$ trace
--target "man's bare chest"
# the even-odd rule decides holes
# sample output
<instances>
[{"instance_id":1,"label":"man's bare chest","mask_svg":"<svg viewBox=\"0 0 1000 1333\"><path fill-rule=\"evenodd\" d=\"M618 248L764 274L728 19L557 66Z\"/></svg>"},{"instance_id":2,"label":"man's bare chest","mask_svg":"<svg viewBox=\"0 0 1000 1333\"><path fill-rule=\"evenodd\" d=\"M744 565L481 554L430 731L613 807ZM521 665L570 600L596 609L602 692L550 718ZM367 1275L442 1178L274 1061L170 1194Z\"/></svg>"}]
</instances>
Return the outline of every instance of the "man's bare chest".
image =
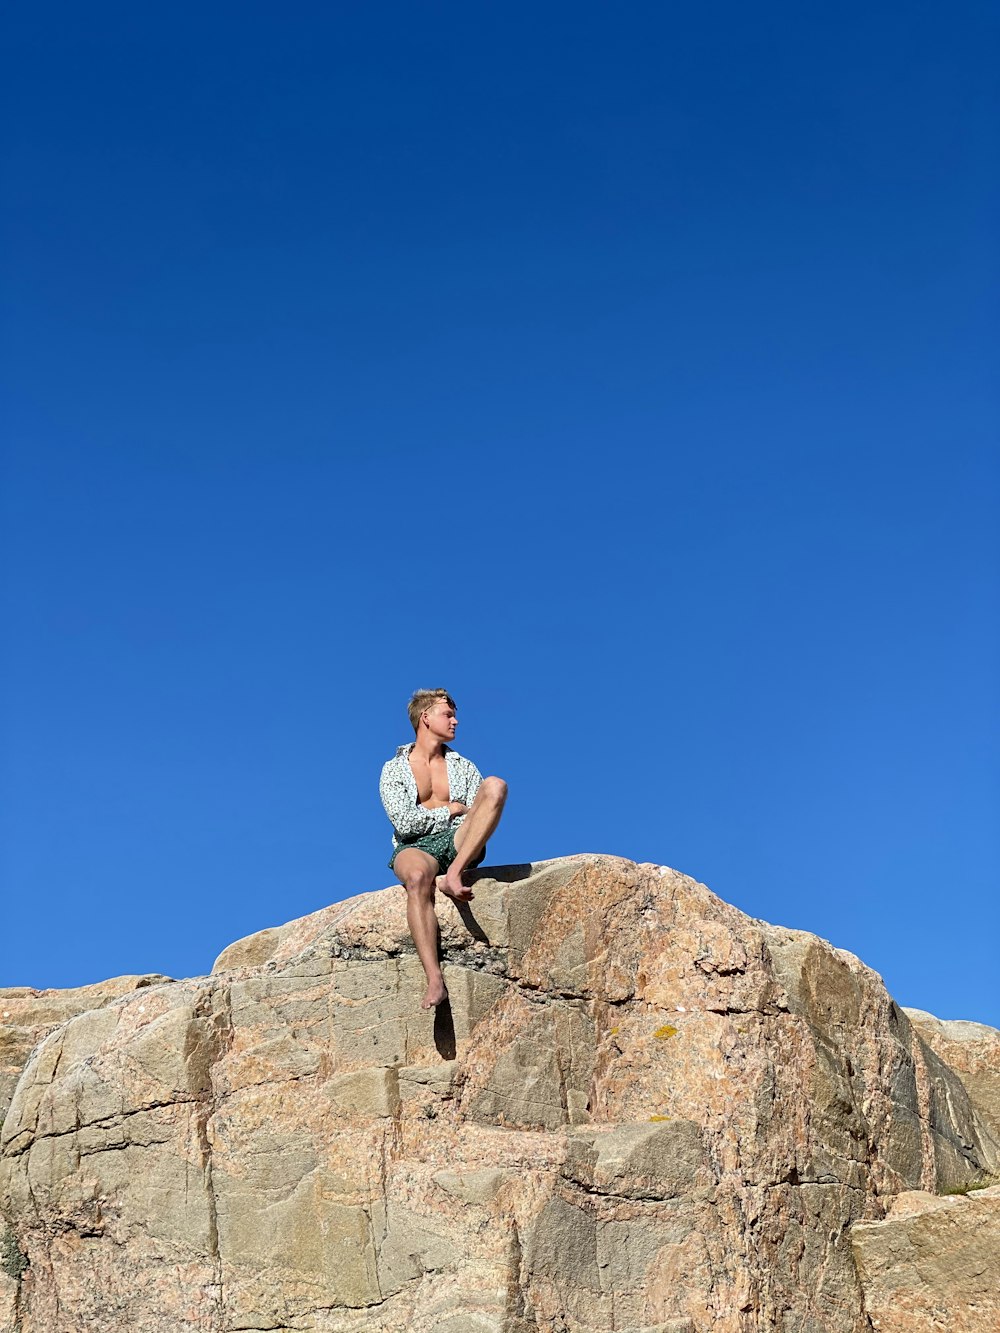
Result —
<instances>
[{"instance_id":1,"label":"man's bare chest","mask_svg":"<svg viewBox=\"0 0 1000 1333\"><path fill-rule=\"evenodd\" d=\"M430 760L415 759L411 754L409 761L417 786L418 802L423 805L432 804L447 804L450 800L450 790L447 764L444 756Z\"/></svg>"}]
</instances>

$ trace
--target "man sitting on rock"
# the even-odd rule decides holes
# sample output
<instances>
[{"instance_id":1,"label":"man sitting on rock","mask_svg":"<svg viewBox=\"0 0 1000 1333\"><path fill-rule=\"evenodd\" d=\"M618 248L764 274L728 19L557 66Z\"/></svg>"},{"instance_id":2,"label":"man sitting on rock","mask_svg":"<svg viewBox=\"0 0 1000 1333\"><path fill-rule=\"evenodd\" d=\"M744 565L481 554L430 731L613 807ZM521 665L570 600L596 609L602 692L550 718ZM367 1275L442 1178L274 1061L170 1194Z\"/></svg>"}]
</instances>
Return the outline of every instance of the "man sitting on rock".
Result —
<instances>
[{"instance_id":1,"label":"man sitting on rock","mask_svg":"<svg viewBox=\"0 0 1000 1333\"><path fill-rule=\"evenodd\" d=\"M408 925L428 982L421 1007L431 1009L448 998L438 956L438 925L434 907L436 886L457 902L472 900L473 892L463 883L463 872L482 863L487 841L499 822L507 794L507 783L496 777L482 778L476 766L453 750L446 743L454 738L457 722L454 700L444 689L418 690L409 701L408 713L416 734L415 742L399 747L394 757L383 766L379 793L394 830L393 853L389 865L406 888Z\"/></svg>"}]
</instances>

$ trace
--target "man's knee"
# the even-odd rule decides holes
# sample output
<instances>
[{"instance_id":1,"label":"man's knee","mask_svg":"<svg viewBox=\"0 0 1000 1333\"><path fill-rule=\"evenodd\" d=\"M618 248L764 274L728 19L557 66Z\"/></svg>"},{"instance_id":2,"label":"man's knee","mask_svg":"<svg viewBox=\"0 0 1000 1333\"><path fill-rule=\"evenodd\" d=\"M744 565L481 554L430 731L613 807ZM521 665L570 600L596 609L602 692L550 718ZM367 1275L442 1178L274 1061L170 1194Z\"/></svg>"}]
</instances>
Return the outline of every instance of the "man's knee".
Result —
<instances>
[{"instance_id":1,"label":"man's knee","mask_svg":"<svg viewBox=\"0 0 1000 1333\"><path fill-rule=\"evenodd\" d=\"M408 873L403 878L403 884L407 894L420 898L433 896L436 876L432 870L419 869Z\"/></svg>"},{"instance_id":2,"label":"man's knee","mask_svg":"<svg viewBox=\"0 0 1000 1333\"><path fill-rule=\"evenodd\" d=\"M503 805L506 799L508 789L506 781L496 776L489 776L484 779L481 786L481 790L485 798L497 805Z\"/></svg>"}]
</instances>

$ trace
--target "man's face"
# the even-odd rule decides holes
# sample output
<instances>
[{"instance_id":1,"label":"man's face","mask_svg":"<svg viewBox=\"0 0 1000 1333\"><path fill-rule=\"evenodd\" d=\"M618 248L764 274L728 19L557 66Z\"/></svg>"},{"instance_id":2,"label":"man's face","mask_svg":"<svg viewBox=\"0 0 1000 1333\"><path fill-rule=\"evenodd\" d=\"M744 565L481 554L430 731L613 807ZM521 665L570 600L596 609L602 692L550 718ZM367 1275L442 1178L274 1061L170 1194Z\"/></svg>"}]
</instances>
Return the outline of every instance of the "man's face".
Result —
<instances>
[{"instance_id":1,"label":"man's face","mask_svg":"<svg viewBox=\"0 0 1000 1333\"><path fill-rule=\"evenodd\" d=\"M457 719L455 711L446 700L440 700L424 713L429 729L435 738L446 742L454 738L457 725Z\"/></svg>"}]
</instances>

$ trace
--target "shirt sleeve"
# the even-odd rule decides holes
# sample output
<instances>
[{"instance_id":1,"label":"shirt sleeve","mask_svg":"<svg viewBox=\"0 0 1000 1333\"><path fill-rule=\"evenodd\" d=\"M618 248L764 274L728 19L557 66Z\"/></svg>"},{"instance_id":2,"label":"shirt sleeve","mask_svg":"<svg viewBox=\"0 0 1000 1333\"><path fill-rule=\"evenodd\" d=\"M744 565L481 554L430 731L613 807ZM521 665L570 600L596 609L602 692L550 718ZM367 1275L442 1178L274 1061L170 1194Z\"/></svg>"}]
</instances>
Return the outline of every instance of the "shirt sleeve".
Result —
<instances>
[{"instance_id":1,"label":"shirt sleeve","mask_svg":"<svg viewBox=\"0 0 1000 1333\"><path fill-rule=\"evenodd\" d=\"M452 815L446 805L433 810L427 810L413 802L411 790L403 777L398 774L398 767L391 759L383 768L380 783L380 796L387 814L397 834L401 839L409 841L428 834L443 831L448 825Z\"/></svg>"}]
</instances>

